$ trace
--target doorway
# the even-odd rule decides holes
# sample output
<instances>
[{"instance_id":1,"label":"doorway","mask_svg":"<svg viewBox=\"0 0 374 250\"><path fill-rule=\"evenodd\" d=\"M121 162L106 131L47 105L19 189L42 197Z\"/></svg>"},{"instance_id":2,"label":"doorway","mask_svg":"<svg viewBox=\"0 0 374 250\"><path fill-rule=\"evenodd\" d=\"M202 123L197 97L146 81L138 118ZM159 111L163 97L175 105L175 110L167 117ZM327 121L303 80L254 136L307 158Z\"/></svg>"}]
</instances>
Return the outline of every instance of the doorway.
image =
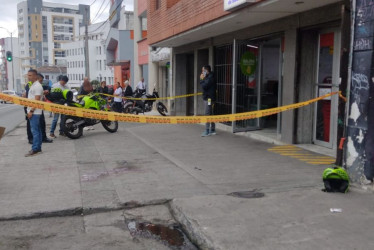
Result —
<instances>
[{"instance_id":1,"label":"doorway","mask_svg":"<svg viewBox=\"0 0 374 250\"><path fill-rule=\"evenodd\" d=\"M282 38L274 38L246 41L241 41L237 43L236 76L236 96L235 108L237 113L262 110L281 106L281 83L282 61ZM280 122L281 114L276 114L270 116L254 119L234 122L234 132L238 132L265 129L269 130L275 134L280 134Z\"/></svg>"},{"instance_id":2,"label":"doorway","mask_svg":"<svg viewBox=\"0 0 374 250\"><path fill-rule=\"evenodd\" d=\"M340 47L340 32L337 30L327 30L319 32L317 63L316 72L315 97L319 97L339 90ZM331 96L315 103L315 107L313 127L313 140L314 144L330 148L335 147L337 122L338 95Z\"/></svg>"}]
</instances>

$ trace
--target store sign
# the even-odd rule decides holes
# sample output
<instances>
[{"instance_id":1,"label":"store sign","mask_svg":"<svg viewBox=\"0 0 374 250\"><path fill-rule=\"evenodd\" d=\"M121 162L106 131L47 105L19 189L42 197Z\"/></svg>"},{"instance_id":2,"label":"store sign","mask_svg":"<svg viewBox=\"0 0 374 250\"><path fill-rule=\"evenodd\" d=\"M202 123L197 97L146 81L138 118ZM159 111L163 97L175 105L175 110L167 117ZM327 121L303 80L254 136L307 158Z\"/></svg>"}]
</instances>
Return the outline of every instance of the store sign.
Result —
<instances>
[{"instance_id":1,"label":"store sign","mask_svg":"<svg viewBox=\"0 0 374 250\"><path fill-rule=\"evenodd\" d=\"M243 7L251 3L255 3L261 0L224 0L224 10L226 11L233 10L240 7Z\"/></svg>"},{"instance_id":2,"label":"store sign","mask_svg":"<svg viewBox=\"0 0 374 250\"><path fill-rule=\"evenodd\" d=\"M240 65L241 71L243 75L250 76L254 75L256 70L257 64L256 58L255 54L249 51L246 51L241 57L240 61Z\"/></svg>"}]
</instances>

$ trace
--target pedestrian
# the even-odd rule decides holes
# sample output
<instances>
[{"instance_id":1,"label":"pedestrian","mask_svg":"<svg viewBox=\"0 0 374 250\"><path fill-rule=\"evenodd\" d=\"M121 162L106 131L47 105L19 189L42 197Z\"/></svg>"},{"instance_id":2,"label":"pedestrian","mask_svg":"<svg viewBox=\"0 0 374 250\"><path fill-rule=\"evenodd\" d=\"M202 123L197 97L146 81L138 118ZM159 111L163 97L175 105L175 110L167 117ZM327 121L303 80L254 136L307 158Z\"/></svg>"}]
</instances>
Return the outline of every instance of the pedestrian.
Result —
<instances>
[{"instance_id":1,"label":"pedestrian","mask_svg":"<svg viewBox=\"0 0 374 250\"><path fill-rule=\"evenodd\" d=\"M45 143L51 143L54 141L47 137L46 132L46 126L44 112L42 109L42 113L40 117L40 125L42 132L42 141ZM27 135L29 144L33 144L33 138L31 130L30 121L27 116L27 107L24 107L25 111L27 124ZM25 86L25 92L23 93L23 97L28 98L28 96L29 90L33 83L30 80ZM38 79L39 83L42 83L44 78L39 72L38 75ZM42 85L44 91L45 89L48 90L48 86L44 87L46 86ZM42 78L40 77L41 75L42 77Z\"/></svg>"},{"instance_id":2,"label":"pedestrian","mask_svg":"<svg viewBox=\"0 0 374 250\"><path fill-rule=\"evenodd\" d=\"M62 90L70 89L69 85L66 83L69 81L68 77L64 75L65 76L61 76L59 82L56 83L52 85L51 92L51 94L57 93L61 93L64 91ZM55 112L51 127L50 132L50 137L55 138L56 138L54 132L56 128L58 120L60 116L60 114L56 113ZM61 114L60 125L59 134L60 136L64 136L63 127L65 120L65 115Z\"/></svg>"},{"instance_id":3,"label":"pedestrian","mask_svg":"<svg viewBox=\"0 0 374 250\"><path fill-rule=\"evenodd\" d=\"M128 97L133 95L133 91L128 80L127 79L124 83L124 88L123 95L124 97Z\"/></svg>"},{"instance_id":4,"label":"pedestrian","mask_svg":"<svg viewBox=\"0 0 374 250\"><path fill-rule=\"evenodd\" d=\"M210 65L207 65L202 68L202 72L200 76L200 84L203 90L203 96L205 111L205 115L213 115L214 113L214 106L216 99L216 94L217 86L216 81L215 81L213 72L211 72L211 68ZM212 135L216 135L215 124L216 123L206 123L205 131L200 136L204 137Z\"/></svg>"},{"instance_id":5,"label":"pedestrian","mask_svg":"<svg viewBox=\"0 0 374 250\"><path fill-rule=\"evenodd\" d=\"M104 94L108 94L108 87L106 85L106 81L102 81L101 84L102 85L98 88L98 92Z\"/></svg>"},{"instance_id":6,"label":"pedestrian","mask_svg":"<svg viewBox=\"0 0 374 250\"><path fill-rule=\"evenodd\" d=\"M113 96L114 94L114 98L113 109L116 113L117 112L121 113L122 111L122 89L119 82L117 82L116 91L115 89Z\"/></svg>"},{"instance_id":7,"label":"pedestrian","mask_svg":"<svg viewBox=\"0 0 374 250\"><path fill-rule=\"evenodd\" d=\"M42 142L45 143L52 143L53 141L53 140L48 138L46 132L46 124L45 119L44 112L42 109L42 113L40 117L40 123L42 134ZM50 90L50 88L48 85L44 85L43 83L44 77L41 73L38 73L37 76L38 76L38 80L42 85L43 90L43 94L48 94Z\"/></svg>"},{"instance_id":8,"label":"pedestrian","mask_svg":"<svg viewBox=\"0 0 374 250\"><path fill-rule=\"evenodd\" d=\"M93 90L93 88L90 82L88 77L85 77L78 93L78 95L86 95L90 94Z\"/></svg>"},{"instance_id":9,"label":"pedestrian","mask_svg":"<svg viewBox=\"0 0 374 250\"><path fill-rule=\"evenodd\" d=\"M136 90L135 91L143 95L144 94L146 94L146 86L144 81L144 77L143 76L136 86Z\"/></svg>"},{"instance_id":10,"label":"pedestrian","mask_svg":"<svg viewBox=\"0 0 374 250\"><path fill-rule=\"evenodd\" d=\"M42 110L29 107L27 109L27 116L30 121L30 125L33 139L32 149L24 157L34 156L42 152L42 134L40 124L40 118ZM37 78L37 71L32 69L28 70L28 81L32 82L28 95L28 99L41 101L43 96L43 87L39 82Z\"/></svg>"}]
</instances>

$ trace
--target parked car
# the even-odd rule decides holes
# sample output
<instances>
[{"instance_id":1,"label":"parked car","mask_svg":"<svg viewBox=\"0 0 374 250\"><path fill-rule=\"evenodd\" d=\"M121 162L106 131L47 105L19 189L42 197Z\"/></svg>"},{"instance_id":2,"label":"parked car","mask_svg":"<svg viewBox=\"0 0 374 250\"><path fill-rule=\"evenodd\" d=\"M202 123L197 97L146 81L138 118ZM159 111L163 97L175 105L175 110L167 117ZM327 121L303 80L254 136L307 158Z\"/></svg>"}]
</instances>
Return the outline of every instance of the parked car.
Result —
<instances>
[{"instance_id":1,"label":"parked car","mask_svg":"<svg viewBox=\"0 0 374 250\"><path fill-rule=\"evenodd\" d=\"M2 93L5 94L16 96L17 96L16 92L13 90L3 90ZM0 103L6 103L6 101L5 100L1 100L0 98Z\"/></svg>"}]
</instances>

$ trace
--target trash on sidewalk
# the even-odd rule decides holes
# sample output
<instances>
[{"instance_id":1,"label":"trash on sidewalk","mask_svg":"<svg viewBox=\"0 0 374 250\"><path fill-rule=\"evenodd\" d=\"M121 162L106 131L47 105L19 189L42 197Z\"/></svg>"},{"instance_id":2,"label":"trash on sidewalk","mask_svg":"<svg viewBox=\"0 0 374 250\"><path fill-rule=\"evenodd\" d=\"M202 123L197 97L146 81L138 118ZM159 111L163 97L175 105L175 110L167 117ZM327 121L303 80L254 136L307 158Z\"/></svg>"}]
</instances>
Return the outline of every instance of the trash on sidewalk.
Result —
<instances>
[{"instance_id":1,"label":"trash on sidewalk","mask_svg":"<svg viewBox=\"0 0 374 250\"><path fill-rule=\"evenodd\" d=\"M0 141L5 131L5 127L0 127Z\"/></svg>"},{"instance_id":2,"label":"trash on sidewalk","mask_svg":"<svg viewBox=\"0 0 374 250\"><path fill-rule=\"evenodd\" d=\"M330 208L330 212L335 213L341 213L343 210L340 208Z\"/></svg>"}]
</instances>

